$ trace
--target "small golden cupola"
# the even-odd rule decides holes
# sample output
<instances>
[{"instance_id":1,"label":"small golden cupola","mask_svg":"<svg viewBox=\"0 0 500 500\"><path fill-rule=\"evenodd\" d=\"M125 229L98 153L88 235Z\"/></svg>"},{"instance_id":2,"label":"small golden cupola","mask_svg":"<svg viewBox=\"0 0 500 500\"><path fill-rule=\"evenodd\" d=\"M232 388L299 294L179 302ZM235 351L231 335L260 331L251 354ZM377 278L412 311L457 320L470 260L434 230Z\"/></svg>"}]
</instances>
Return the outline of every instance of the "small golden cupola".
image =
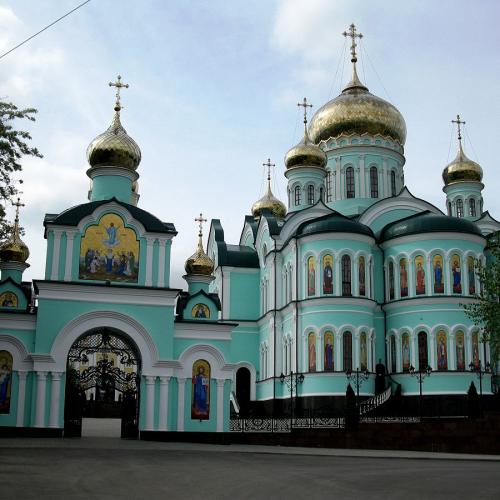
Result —
<instances>
[{"instance_id":1,"label":"small golden cupola","mask_svg":"<svg viewBox=\"0 0 500 500\"><path fill-rule=\"evenodd\" d=\"M137 144L127 133L120 121L120 112L122 108L120 101L120 88L129 88L129 84L123 84L119 74L116 82L110 82L108 86L113 86L117 88L116 97L116 101L114 109L115 113L111 124L107 130L95 138L89 145L87 149L87 158L91 167L120 167L134 171L136 170L141 160L141 150Z\"/></svg>"},{"instance_id":2,"label":"small golden cupola","mask_svg":"<svg viewBox=\"0 0 500 500\"><path fill-rule=\"evenodd\" d=\"M212 275L214 268L214 263L204 251L202 237L203 237L202 224L208 220L204 219L201 213L200 213L199 217L194 220L199 223L198 243L196 252L185 261L185 270L187 275L210 276Z\"/></svg>"},{"instance_id":3,"label":"small golden cupola","mask_svg":"<svg viewBox=\"0 0 500 500\"><path fill-rule=\"evenodd\" d=\"M272 164L269 158L267 162L262 165L268 168L267 179L267 190L263 197L262 197L253 204L251 209L252 215L256 220L260 218L263 210L268 210L274 217L283 218L286 214L286 207L280 200L273 195L271 188L271 168L276 164Z\"/></svg>"},{"instance_id":4,"label":"small golden cupola","mask_svg":"<svg viewBox=\"0 0 500 500\"><path fill-rule=\"evenodd\" d=\"M482 182L483 174L481 166L477 163L469 159L463 151L461 129L459 126L466 123L460 119L460 115L457 115L457 119L451 121L457 124L458 128L458 151L454 160L445 167L442 174L443 180L446 186L454 183L463 182Z\"/></svg>"},{"instance_id":5,"label":"small golden cupola","mask_svg":"<svg viewBox=\"0 0 500 500\"><path fill-rule=\"evenodd\" d=\"M30 266L26 262L30 254L28 246L20 239L19 218L19 208L25 205L18 199L14 206L16 206L16 214L12 233L8 240L1 245L0 250L0 260L4 262L12 262L24 264L25 267Z\"/></svg>"}]
</instances>

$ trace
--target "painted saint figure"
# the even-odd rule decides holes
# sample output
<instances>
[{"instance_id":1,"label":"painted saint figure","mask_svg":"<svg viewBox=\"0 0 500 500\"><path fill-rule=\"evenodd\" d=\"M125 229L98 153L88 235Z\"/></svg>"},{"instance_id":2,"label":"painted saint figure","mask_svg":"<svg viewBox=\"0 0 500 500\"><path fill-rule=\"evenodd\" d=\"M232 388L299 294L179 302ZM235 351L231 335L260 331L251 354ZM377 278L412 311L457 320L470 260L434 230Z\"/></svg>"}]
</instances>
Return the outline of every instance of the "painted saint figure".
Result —
<instances>
[{"instance_id":1,"label":"painted saint figure","mask_svg":"<svg viewBox=\"0 0 500 500\"><path fill-rule=\"evenodd\" d=\"M360 296L364 296L366 295L365 276L365 258L361 256L359 259L359 270L358 268L359 276L359 294Z\"/></svg>"},{"instance_id":2,"label":"painted saint figure","mask_svg":"<svg viewBox=\"0 0 500 500\"><path fill-rule=\"evenodd\" d=\"M415 272L416 276L416 294L421 295L425 294L425 281L424 258L421 256L417 256L415 259L415 264L416 268Z\"/></svg>"},{"instance_id":3,"label":"painted saint figure","mask_svg":"<svg viewBox=\"0 0 500 500\"><path fill-rule=\"evenodd\" d=\"M457 332L455 337L456 343L456 369L459 371L465 371L465 351L464 332Z\"/></svg>"},{"instance_id":4,"label":"painted saint figure","mask_svg":"<svg viewBox=\"0 0 500 500\"><path fill-rule=\"evenodd\" d=\"M402 358L403 372L408 372L410 367L410 338L409 336L406 332L402 337Z\"/></svg>"},{"instance_id":5,"label":"painted saint figure","mask_svg":"<svg viewBox=\"0 0 500 500\"><path fill-rule=\"evenodd\" d=\"M12 365L13 361L10 353L6 351L0 351L0 414L8 414L10 410L11 381L12 377Z\"/></svg>"},{"instance_id":6,"label":"painted saint figure","mask_svg":"<svg viewBox=\"0 0 500 500\"><path fill-rule=\"evenodd\" d=\"M324 347L324 371L333 371L334 367L334 345L333 347L334 340L332 332L326 332L324 339L325 346Z\"/></svg>"},{"instance_id":7,"label":"painted saint figure","mask_svg":"<svg viewBox=\"0 0 500 500\"><path fill-rule=\"evenodd\" d=\"M448 370L447 359L446 332L440 331L437 336L437 362L438 370Z\"/></svg>"},{"instance_id":8,"label":"painted saint figure","mask_svg":"<svg viewBox=\"0 0 500 500\"><path fill-rule=\"evenodd\" d=\"M308 296L312 296L315 295L315 261L314 257L310 256L308 260L308 277L307 281L308 285Z\"/></svg>"},{"instance_id":9,"label":"painted saint figure","mask_svg":"<svg viewBox=\"0 0 500 500\"><path fill-rule=\"evenodd\" d=\"M474 258L470 256L469 256L467 260L469 288L469 294L473 296L476 292L475 279L475 265Z\"/></svg>"},{"instance_id":10,"label":"painted saint figure","mask_svg":"<svg viewBox=\"0 0 500 500\"><path fill-rule=\"evenodd\" d=\"M120 244L120 240L119 242L117 233L118 229L114 224L113 222L110 222L108 227L105 227L106 232L108 237L107 239L103 240L104 245L108 247L114 247Z\"/></svg>"},{"instance_id":11,"label":"painted saint figure","mask_svg":"<svg viewBox=\"0 0 500 500\"><path fill-rule=\"evenodd\" d=\"M436 255L433 260L434 278L434 293L444 293L443 274L443 264L441 255Z\"/></svg>"},{"instance_id":12,"label":"painted saint figure","mask_svg":"<svg viewBox=\"0 0 500 500\"><path fill-rule=\"evenodd\" d=\"M407 297L408 295L408 284L407 263L406 259L401 259L400 262L400 285L401 297Z\"/></svg>"},{"instance_id":13,"label":"painted saint figure","mask_svg":"<svg viewBox=\"0 0 500 500\"><path fill-rule=\"evenodd\" d=\"M311 372L315 372L316 370L316 340L315 335L314 333L310 333L308 337L308 363L309 371Z\"/></svg>"},{"instance_id":14,"label":"painted saint figure","mask_svg":"<svg viewBox=\"0 0 500 500\"><path fill-rule=\"evenodd\" d=\"M389 262L389 298L390 300L394 300L395 296L395 283L394 270L394 266L393 262Z\"/></svg>"},{"instance_id":15,"label":"painted saint figure","mask_svg":"<svg viewBox=\"0 0 500 500\"><path fill-rule=\"evenodd\" d=\"M199 420L209 420L210 391L210 366L208 362L204 360L198 360L193 365L192 388L192 399L191 418Z\"/></svg>"},{"instance_id":16,"label":"painted saint figure","mask_svg":"<svg viewBox=\"0 0 500 500\"><path fill-rule=\"evenodd\" d=\"M323 294L333 294L333 258L329 255L325 255L323 258Z\"/></svg>"},{"instance_id":17,"label":"painted saint figure","mask_svg":"<svg viewBox=\"0 0 500 500\"><path fill-rule=\"evenodd\" d=\"M472 332L472 363L475 369L479 369L480 365L479 344L479 337L478 332L474 332L473 334Z\"/></svg>"},{"instance_id":18,"label":"painted saint figure","mask_svg":"<svg viewBox=\"0 0 500 500\"><path fill-rule=\"evenodd\" d=\"M460 258L457 254L452 257L452 275L453 293L460 294L462 293L461 276Z\"/></svg>"},{"instance_id":19,"label":"painted saint figure","mask_svg":"<svg viewBox=\"0 0 500 500\"><path fill-rule=\"evenodd\" d=\"M366 334L367 333L363 332L360 337L360 369L363 370L367 370L367 339Z\"/></svg>"}]
</instances>

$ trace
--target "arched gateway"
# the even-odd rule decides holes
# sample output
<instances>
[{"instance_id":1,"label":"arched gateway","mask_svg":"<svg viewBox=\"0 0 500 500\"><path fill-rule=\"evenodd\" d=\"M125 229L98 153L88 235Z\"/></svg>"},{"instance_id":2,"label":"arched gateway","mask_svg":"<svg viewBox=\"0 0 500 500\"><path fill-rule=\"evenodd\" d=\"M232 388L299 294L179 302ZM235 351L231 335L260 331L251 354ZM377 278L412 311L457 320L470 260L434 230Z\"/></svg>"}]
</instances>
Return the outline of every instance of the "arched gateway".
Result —
<instances>
[{"instance_id":1,"label":"arched gateway","mask_svg":"<svg viewBox=\"0 0 500 500\"><path fill-rule=\"evenodd\" d=\"M64 428L65 437L81 437L82 417L105 418L121 418L121 438L138 438L139 401L141 369L141 360L139 350L133 341L122 332L108 328L100 328L88 332L80 336L70 348L67 359Z\"/></svg>"}]
</instances>

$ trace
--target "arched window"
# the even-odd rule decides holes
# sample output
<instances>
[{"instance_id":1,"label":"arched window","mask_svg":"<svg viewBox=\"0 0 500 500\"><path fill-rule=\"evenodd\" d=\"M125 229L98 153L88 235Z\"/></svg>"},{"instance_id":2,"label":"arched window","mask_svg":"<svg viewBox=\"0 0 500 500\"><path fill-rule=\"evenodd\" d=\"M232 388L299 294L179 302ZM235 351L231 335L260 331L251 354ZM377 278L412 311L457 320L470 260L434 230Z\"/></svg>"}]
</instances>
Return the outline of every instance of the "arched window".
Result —
<instances>
[{"instance_id":1,"label":"arched window","mask_svg":"<svg viewBox=\"0 0 500 500\"><path fill-rule=\"evenodd\" d=\"M391 194L392 196L396 196L396 174L394 170L392 171L391 172Z\"/></svg>"},{"instance_id":2,"label":"arched window","mask_svg":"<svg viewBox=\"0 0 500 500\"><path fill-rule=\"evenodd\" d=\"M394 335L393 334L390 338L390 349L391 373L396 373L397 369L396 346L396 340Z\"/></svg>"},{"instance_id":3,"label":"arched window","mask_svg":"<svg viewBox=\"0 0 500 500\"><path fill-rule=\"evenodd\" d=\"M409 371L411 362L410 361L410 336L407 332L402 335L402 341L401 345L402 351L402 364L403 372L407 372Z\"/></svg>"},{"instance_id":4,"label":"arched window","mask_svg":"<svg viewBox=\"0 0 500 500\"><path fill-rule=\"evenodd\" d=\"M300 205L301 201L301 190L300 186L296 186L294 191L295 195L294 197L295 205L296 206Z\"/></svg>"},{"instance_id":5,"label":"arched window","mask_svg":"<svg viewBox=\"0 0 500 500\"><path fill-rule=\"evenodd\" d=\"M448 215L450 215L451 217L452 213L452 206L451 202L448 202Z\"/></svg>"},{"instance_id":6,"label":"arched window","mask_svg":"<svg viewBox=\"0 0 500 500\"><path fill-rule=\"evenodd\" d=\"M320 200L323 201L324 201L324 188L322 187L320 187Z\"/></svg>"},{"instance_id":7,"label":"arched window","mask_svg":"<svg viewBox=\"0 0 500 500\"><path fill-rule=\"evenodd\" d=\"M351 332L345 332L343 336L343 369L344 371L348 370L352 370L352 336Z\"/></svg>"},{"instance_id":8,"label":"arched window","mask_svg":"<svg viewBox=\"0 0 500 500\"><path fill-rule=\"evenodd\" d=\"M464 332L460 331L455 334L456 354L456 367L457 371L465 371L465 339Z\"/></svg>"},{"instance_id":9,"label":"arched window","mask_svg":"<svg viewBox=\"0 0 500 500\"><path fill-rule=\"evenodd\" d=\"M464 215L464 210L463 201L462 199L458 199L456 202L456 208L457 214L456 214L458 218L462 218Z\"/></svg>"},{"instance_id":10,"label":"arched window","mask_svg":"<svg viewBox=\"0 0 500 500\"><path fill-rule=\"evenodd\" d=\"M448 370L447 339L446 333L443 331L439 331L436 338L437 362L437 366L438 370Z\"/></svg>"},{"instance_id":11,"label":"arched window","mask_svg":"<svg viewBox=\"0 0 500 500\"><path fill-rule=\"evenodd\" d=\"M426 369L429 364L428 361L427 332L419 332L418 337L418 351L419 367L422 371Z\"/></svg>"},{"instance_id":12,"label":"arched window","mask_svg":"<svg viewBox=\"0 0 500 500\"><path fill-rule=\"evenodd\" d=\"M309 185L308 188L308 204L310 205L314 204L315 198L314 191L314 187L313 185Z\"/></svg>"},{"instance_id":13,"label":"arched window","mask_svg":"<svg viewBox=\"0 0 500 500\"><path fill-rule=\"evenodd\" d=\"M378 198L378 171L376 167L372 166L370 169L370 178L371 194L371 198Z\"/></svg>"},{"instance_id":14,"label":"arched window","mask_svg":"<svg viewBox=\"0 0 500 500\"><path fill-rule=\"evenodd\" d=\"M342 255L342 296L352 296L351 287L351 261L350 256L346 255Z\"/></svg>"},{"instance_id":15,"label":"arched window","mask_svg":"<svg viewBox=\"0 0 500 500\"><path fill-rule=\"evenodd\" d=\"M389 262L389 298L390 300L394 300L395 296L395 281L394 270L394 266L393 261Z\"/></svg>"},{"instance_id":16,"label":"arched window","mask_svg":"<svg viewBox=\"0 0 500 500\"><path fill-rule=\"evenodd\" d=\"M316 370L316 338L315 334L311 332L308 336L308 371L311 372L315 372Z\"/></svg>"},{"instance_id":17,"label":"arched window","mask_svg":"<svg viewBox=\"0 0 500 500\"><path fill-rule=\"evenodd\" d=\"M354 175L354 171L353 167L348 167L346 170L346 198L354 198L355 196L355 188Z\"/></svg>"},{"instance_id":18,"label":"arched window","mask_svg":"<svg viewBox=\"0 0 500 500\"><path fill-rule=\"evenodd\" d=\"M469 214L471 217L475 217L476 215L476 205L475 200L476 199L472 198L470 199L469 200Z\"/></svg>"},{"instance_id":19,"label":"arched window","mask_svg":"<svg viewBox=\"0 0 500 500\"><path fill-rule=\"evenodd\" d=\"M334 371L334 335L330 330L329 332L325 332L324 337L324 371Z\"/></svg>"},{"instance_id":20,"label":"arched window","mask_svg":"<svg viewBox=\"0 0 500 500\"><path fill-rule=\"evenodd\" d=\"M332 199L332 173L329 169L327 172L326 181L326 201L331 203Z\"/></svg>"}]
</instances>

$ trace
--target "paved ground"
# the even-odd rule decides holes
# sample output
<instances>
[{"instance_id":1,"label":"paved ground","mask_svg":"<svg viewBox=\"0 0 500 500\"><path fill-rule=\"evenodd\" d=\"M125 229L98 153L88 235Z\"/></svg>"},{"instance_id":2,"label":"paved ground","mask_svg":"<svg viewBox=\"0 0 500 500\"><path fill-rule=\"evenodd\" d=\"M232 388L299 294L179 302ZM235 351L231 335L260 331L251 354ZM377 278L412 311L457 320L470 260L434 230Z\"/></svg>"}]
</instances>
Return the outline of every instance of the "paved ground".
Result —
<instances>
[{"instance_id":1,"label":"paved ground","mask_svg":"<svg viewBox=\"0 0 500 500\"><path fill-rule=\"evenodd\" d=\"M87 437L80 439L0 439L0 472L1 498L18 500L101 499L139 500L170 499L320 499L328 498L351 499L457 499L464 498L485 499L500 498L500 457L492 456L449 455L425 453L297 448L204 445L131 441L108 438Z\"/></svg>"}]
</instances>

